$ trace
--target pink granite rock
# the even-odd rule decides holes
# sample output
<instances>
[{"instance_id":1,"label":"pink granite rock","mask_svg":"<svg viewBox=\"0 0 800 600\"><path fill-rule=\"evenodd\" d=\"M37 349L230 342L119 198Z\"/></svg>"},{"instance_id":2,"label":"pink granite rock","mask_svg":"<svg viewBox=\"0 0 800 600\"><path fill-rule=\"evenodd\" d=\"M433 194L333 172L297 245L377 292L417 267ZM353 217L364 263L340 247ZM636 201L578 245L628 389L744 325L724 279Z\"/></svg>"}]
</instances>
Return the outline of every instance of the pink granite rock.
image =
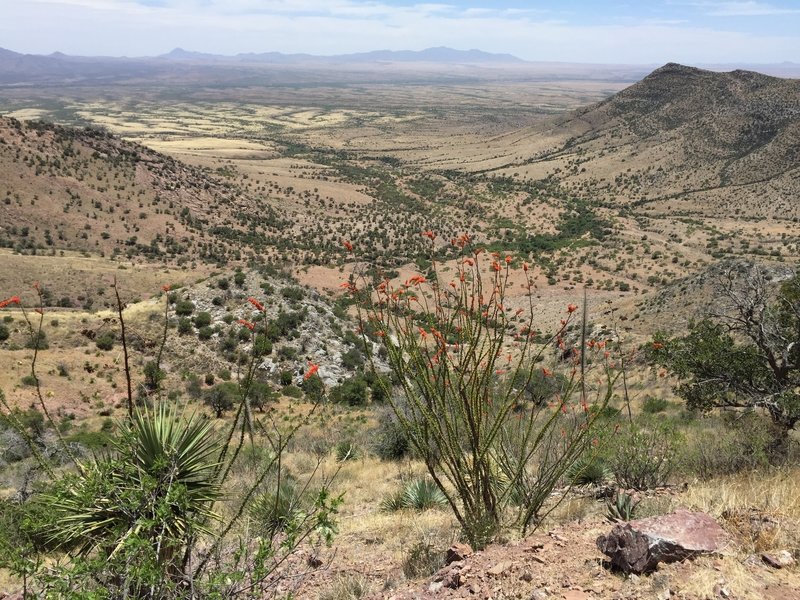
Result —
<instances>
[{"instance_id":1,"label":"pink granite rock","mask_svg":"<svg viewBox=\"0 0 800 600\"><path fill-rule=\"evenodd\" d=\"M636 520L616 525L608 535L600 536L597 541L598 548L611 559L612 565L626 573L644 573L654 570L658 563L681 561L701 554L717 552L722 549L728 540L727 534L712 517L704 513L680 510L667 515Z\"/></svg>"}]
</instances>

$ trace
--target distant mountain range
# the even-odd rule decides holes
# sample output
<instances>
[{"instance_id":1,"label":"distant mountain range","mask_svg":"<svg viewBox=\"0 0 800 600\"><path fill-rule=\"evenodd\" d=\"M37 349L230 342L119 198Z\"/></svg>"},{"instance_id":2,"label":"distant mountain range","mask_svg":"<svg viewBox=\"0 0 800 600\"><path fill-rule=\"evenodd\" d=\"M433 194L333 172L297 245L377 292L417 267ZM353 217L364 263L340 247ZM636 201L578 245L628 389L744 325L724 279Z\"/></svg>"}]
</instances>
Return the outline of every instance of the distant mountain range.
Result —
<instances>
[{"instance_id":1,"label":"distant mountain range","mask_svg":"<svg viewBox=\"0 0 800 600\"><path fill-rule=\"evenodd\" d=\"M523 64L525 61L510 54L500 54L490 53L475 49L465 51L444 47L436 47L418 51L401 51L381 50L368 52L325 56L306 54L285 54L278 52L252 53L241 53L234 56L219 55L189 51L179 48L158 57L160 59L184 61L215 62L247 62L284 64L316 62L333 63L417 62L476 64L496 63L503 64Z\"/></svg>"},{"instance_id":2,"label":"distant mountain range","mask_svg":"<svg viewBox=\"0 0 800 600\"><path fill-rule=\"evenodd\" d=\"M402 82L462 79L466 81L507 79L522 80L598 80L636 82L654 69L656 65L614 65L556 62L526 61L510 54L490 53L475 49L467 50L437 47L418 51L398 51L386 50L330 56L273 52L239 54L230 56L191 51L180 48L156 57L98 57L72 56L57 52L47 55L23 54L0 48L0 85L110 85L115 83L182 84L214 83L226 85L249 85L311 82L315 83ZM743 68L780 77L800 77L800 64L782 63L774 65L702 65L716 71Z\"/></svg>"}]
</instances>

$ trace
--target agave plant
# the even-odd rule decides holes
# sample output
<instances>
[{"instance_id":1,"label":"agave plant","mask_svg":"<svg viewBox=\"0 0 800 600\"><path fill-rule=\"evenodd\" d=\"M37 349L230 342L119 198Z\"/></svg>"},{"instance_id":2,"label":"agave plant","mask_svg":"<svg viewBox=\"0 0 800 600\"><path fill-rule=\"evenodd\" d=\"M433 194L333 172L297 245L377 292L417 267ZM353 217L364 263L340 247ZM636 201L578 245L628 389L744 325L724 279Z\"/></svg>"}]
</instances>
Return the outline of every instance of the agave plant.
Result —
<instances>
[{"instance_id":1,"label":"agave plant","mask_svg":"<svg viewBox=\"0 0 800 600\"><path fill-rule=\"evenodd\" d=\"M98 553L111 561L123 549L129 554L131 547L143 551L161 568L174 572L182 552L193 537L206 530L206 525L216 518L211 508L221 494L217 471L220 442L213 433L209 422L196 417L180 418L173 411L162 406L154 410L134 413L132 420L120 424L120 437L113 442L113 452L96 457L74 474L68 475L57 481L53 489L41 498L54 515L50 541L83 555Z\"/></svg>"},{"instance_id":2,"label":"agave plant","mask_svg":"<svg viewBox=\"0 0 800 600\"><path fill-rule=\"evenodd\" d=\"M615 523L632 520L639 502L639 500L624 492L617 491L612 498L606 500L607 510L606 517L610 522Z\"/></svg>"}]
</instances>

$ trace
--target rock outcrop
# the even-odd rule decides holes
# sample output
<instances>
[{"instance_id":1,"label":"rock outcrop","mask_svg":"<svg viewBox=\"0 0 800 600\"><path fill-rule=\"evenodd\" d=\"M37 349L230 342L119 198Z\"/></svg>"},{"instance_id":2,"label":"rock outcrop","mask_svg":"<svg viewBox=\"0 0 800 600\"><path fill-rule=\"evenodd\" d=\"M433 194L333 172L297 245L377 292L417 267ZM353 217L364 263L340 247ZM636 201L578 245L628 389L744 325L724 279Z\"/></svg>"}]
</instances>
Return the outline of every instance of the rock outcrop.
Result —
<instances>
[{"instance_id":1,"label":"rock outcrop","mask_svg":"<svg viewBox=\"0 0 800 600\"><path fill-rule=\"evenodd\" d=\"M662 516L648 518L617 524L608 535L600 536L597 540L598 548L611 559L612 565L626 573L644 573L654 570L658 564L685 560L701 554L718 552L724 547L728 539L727 534L712 517L704 513L679 510L674 513Z\"/></svg>"}]
</instances>

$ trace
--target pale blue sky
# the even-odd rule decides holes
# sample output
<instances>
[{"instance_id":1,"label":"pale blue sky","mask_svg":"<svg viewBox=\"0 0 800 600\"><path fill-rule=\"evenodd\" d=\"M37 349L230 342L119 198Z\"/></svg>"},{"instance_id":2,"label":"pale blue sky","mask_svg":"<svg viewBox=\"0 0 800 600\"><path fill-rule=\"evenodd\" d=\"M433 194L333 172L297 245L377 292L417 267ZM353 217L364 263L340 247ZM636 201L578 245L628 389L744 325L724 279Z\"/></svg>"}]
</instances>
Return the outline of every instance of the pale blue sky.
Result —
<instances>
[{"instance_id":1,"label":"pale blue sky","mask_svg":"<svg viewBox=\"0 0 800 600\"><path fill-rule=\"evenodd\" d=\"M46 54L55 51L84 55L141 56L163 54L175 47L221 54L276 51L334 54L384 49L420 49L437 46L511 53L528 60L619 63L770 63L788 61L800 62L800 0L646 0L592 1L588 0L502 1L466 0L419 2L395 0L0 0L0 47L22 52Z\"/></svg>"}]
</instances>

